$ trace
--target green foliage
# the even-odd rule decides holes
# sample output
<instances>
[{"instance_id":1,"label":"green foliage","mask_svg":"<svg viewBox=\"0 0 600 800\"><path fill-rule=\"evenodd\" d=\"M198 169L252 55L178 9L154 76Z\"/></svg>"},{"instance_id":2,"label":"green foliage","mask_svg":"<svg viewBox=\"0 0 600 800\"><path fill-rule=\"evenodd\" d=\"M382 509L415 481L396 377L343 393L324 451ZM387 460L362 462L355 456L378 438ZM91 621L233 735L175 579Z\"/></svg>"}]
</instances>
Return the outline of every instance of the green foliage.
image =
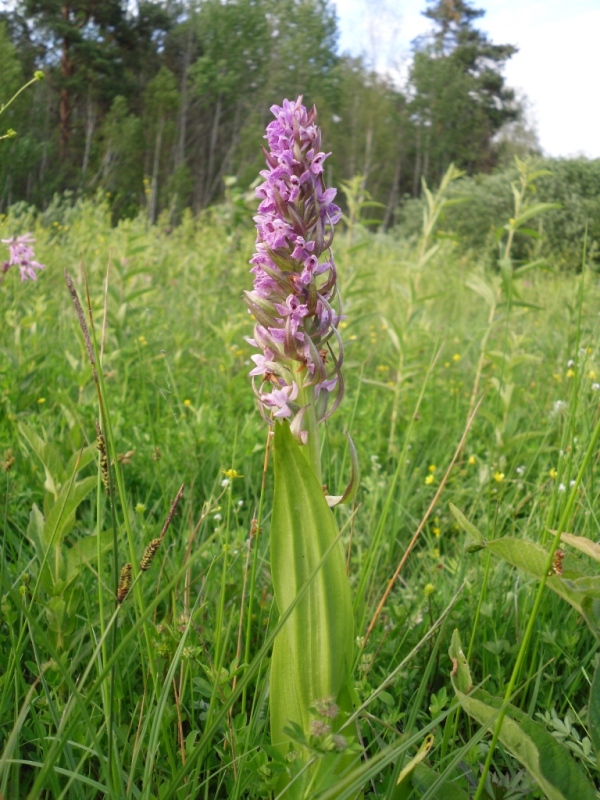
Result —
<instances>
[{"instance_id":1,"label":"green foliage","mask_svg":"<svg viewBox=\"0 0 600 800\"><path fill-rule=\"evenodd\" d=\"M146 212L112 225L109 199L52 202L42 214L21 203L0 220L0 239L30 230L45 269L36 283L23 283L9 269L0 287L0 676L0 792L6 797L151 797L270 798L300 763L269 744L269 676L272 648L281 630L269 568L269 538L274 525L271 453L264 476L266 432L248 382L250 320L241 305L254 238L244 185L229 179L226 203L174 227L166 214L149 226ZM433 211L415 241L363 229L357 241L335 240L344 309L346 395L342 409L327 422L322 451L324 491L312 484L319 519L333 519L343 550L336 580L347 570L355 604L351 702L338 733L353 745L339 757L331 733L287 726L292 748L322 763L323 797L395 798L411 784L414 798L472 797L490 750L488 729L504 694L529 622L533 630L509 703L508 718L541 752L545 746L589 785L597 784L598 711L597 640L584 621L596 617L596 513L598 494L595 460L583 470L563 546L562 575L546 575L551 543L590 446L598 417L598 285L587 268L580 275L534 269L518 282L519 302L507 303L501 276L442 233L448 216L467 204L435 211L451 195L453 182L445 195L430 186ZM99 479L95 421L102 416L85 346L61 272L67 266L86 308L82 263L85 267L111 437L106 439L115 488L109 499ZM464 631L465 651L486 692L480 725L457 708L445 653L454 627ZM542 788L501 740L493 753L482 797L543 797ZM349 428L363 468L355 503L327 509L325 497L346 484L352 458L344 429ZM159 536L181 483L185 496L148 571L134 577L147 546ZM121 606L114 599L121 566L133 564L134 584ZM484 397L451 472L444 478L464 432L476 380L475 405ZM506 243L514 204L493 221ZM368 637L365 633L399 564L406 558ZM319 574L319 566L290 611L290 622ZM416 264L438 244L415 287ZM535 610L536 588L545 577L548 589ZM465 552L465 527L479 552ZM308 521L296 513L291 524L302 527ZM558 784L546 770L540 779Z\"/></svg>"},{"instance_id":2,"label":"green foliage","mask_svg":"<svg viewBox=\"0 0 600 800\"><path fill-rule=\"evenodd\" d=\"M303 585L311 579L308 590L276 638L272 654L270 680L271 742L285 754L288 750L287 725L296 725L307 738L317 721L316 737L336 732L352 710L350 675L353 658L353 616L350 589L336 523L316 477L304 454L294 439L287 422L276 424L274 439L274 497L270 544L273 587L278 610L281 615L292 603ZM333 752L319 767L318 779L308 773L305 777L309 785L325 788L334 776L333 766L341 758ZM347 766L342 759L336 772ZM323 721L319 719L318 709L321 704ZM328 772L330 780L323 784L323 778Z\"/></svg>"},{"instance_id":3,"label":"green foliage","mask_svg":"<svg viewBox=\"0 0 600 800\"><path fill-rule=\"evenodd\" d=\"M587 230L587 249L590 262L596 264L598 260L598 243L600 239L600 210L598 203L600 188L600 161L547 159L531 163L531 169L541 172L528 201L533 204L557 204L541 217L530 219L524 230L516 231L514 239L514 252L517 260L526 260L532 257L544 257L548 264L556 268L579 269L581 265L582 243ZM462 205L450 208L443 218L444 229L457 235L462 245L479 253L483 250L490 261L497 255L496 227L499 220L513 218L514 198L511 186L520 179L516 167L509 167L488 175L481 174L473 177L464 177L451 188L450 197L465 201ZM416 234L420 227L419 214L423 201L411 201L403 207L400 228L405 235Z\"/></svg>"},{"instance_id":4,"label":"green foliage","mask_svg":"<svg viewBox=\"0 0 600 800\"><path fill-rule=\"evenodd\" d=\"M514 101L514 92L505 87L501 71L504 64L517 50L512 45L493 45L484 34L473 27L473 20L483 15L483 11L475 10L461 0L443 0L424 12L436 26L430 35L417 43L410 81L414 96L409 106L417 121L415 174L438 183L452 162L471 174L487 168L494 161L492 137L504 124L517 118L519 113Z\"/></svg>"},{"instance_id":5,"label":"green foliage","mask_svg":"<svg viewBox=\"0 0 600 800\"><path fill-rule=\"evenodd\" d=\"M16 71L27 75L42 66L50 79L14 109L19 137L0 153L0 210L21 200L46 208L57 191L87 198L101 189L108 194L114 221L135 215L142 207L153 224L165 212L166 225L180 222L184 209L203 210L224 197L224 176L235 176L245 189L264 165L259 146L271 105L302 94L306 105L316 104L331 158L327 163L327 183L339 186L362 174L363 188L379 206L373 206L373 222L390 228L404 195L419 195L422 178L437 183L453 160L468 171L489 170L496 163L495 131L520 110L503 83L499 68L515 48L494 45L472 25L479 15L466 12L461 2L452 4L468 23L447 47L428 44L417 49L409 98L389 79L371 71L362 59L339 54L336 16L329 0L247 0L128 4L123 0L99 3L95 0L20 0L8 14L0 39L7 86ZM427 13L439 28L437 10Z\"/></svg>"}]
</instances>

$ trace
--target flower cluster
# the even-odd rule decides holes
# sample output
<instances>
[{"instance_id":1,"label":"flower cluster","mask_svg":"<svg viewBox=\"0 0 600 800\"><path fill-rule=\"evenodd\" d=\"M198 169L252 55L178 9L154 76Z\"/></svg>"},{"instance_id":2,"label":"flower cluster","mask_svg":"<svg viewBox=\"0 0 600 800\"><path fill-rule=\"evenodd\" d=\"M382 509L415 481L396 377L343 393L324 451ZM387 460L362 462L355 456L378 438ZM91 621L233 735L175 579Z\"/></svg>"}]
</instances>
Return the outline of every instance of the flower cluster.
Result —
<instances>
[{"instance_id":1,"label":"flower cluster","mask_svg":"<svg viewBox=\"0 0 600 800\"><path fill-rule=\"evenodd\" d=\"M342 317L336 270L331 246L334 226L341 216L341 210L333 202L337 191L332 188L326 189L323 178L324 161L331 154L321 152L321 132L316 123L316 108L307 113L300 96L295 102L284 100L282 107L274 106L270 109L276 118L266 128L269 151L263 147L268 169L261 172L264 181L255 191L261 201L255 221L257 230L256 252L251 260L254 283L253 290L245 293L245 301L256 321L253 338L248 341L263 352L252 356L255 366L249 374L254 378L261 377L261 387L255 389L263 417L269 409L275 418L289 418L304 441L307 433L301 431L303 413L312 404L316 421L321 421L330 415L340 402L343 392L341 369L344 351L337 328Z\"/></svg>"},{"instance_id":2,"label":"flower cluster","mask_svg":"<svg viewBox=\"0 0 600 800\"><path fill-rule=\"evenodd\" d=\"M9 259L0 265L0 274L7 272L10 267L14 265L19 267L21 280L37 280L37 275L36 270L40 270L44 269L44 265L36 261L34 251L31 245L36 241L29 232L21 236L14 236L8 239L1 239L2 243L7 244L9 249Z\"/></svg>"}]
</instances>

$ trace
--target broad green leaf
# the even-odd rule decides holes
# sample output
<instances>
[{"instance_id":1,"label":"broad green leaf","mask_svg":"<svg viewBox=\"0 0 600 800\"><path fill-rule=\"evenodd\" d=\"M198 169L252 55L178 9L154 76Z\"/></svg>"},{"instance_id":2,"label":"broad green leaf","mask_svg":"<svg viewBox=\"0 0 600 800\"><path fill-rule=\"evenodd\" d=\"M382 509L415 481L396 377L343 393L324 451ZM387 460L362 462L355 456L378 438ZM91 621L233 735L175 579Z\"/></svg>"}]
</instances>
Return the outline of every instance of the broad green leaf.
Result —
<instances>
[{"instance_id":1,"label":"broad green leaf","mask_svg":"<svg viewBox=\"0 0 600 800\"><path fill-rule=\"evenodd\" d=\"M597 800L596 791L576 764L567 749L540 725L515 706L508 704L500 730L499 738L504 747L522 764L536 781L549 800ZM461 688L453 666L452 681L456 695L463 709L483 726L493 729L499 711L504 705L502 698L493 697L480 688L467 694ZM458 632L454 631L449 653L453 664L463 657Z\"/></svg>"},{"instance_id":2,"label":"broad green leaf","mask_svg":"<svg viewBox=\"0 0 600 800\"><path fill-rule=\"evenodd\" d=\"M591 687L588 708L588 727L589 733L597 758L600 758L600 663L596 668L594 674Z\"/></svg>"},{"instance_id":3,"label":"broad green leaf","mask_svg":"<svg viewBox=\"0 0 600 800\"><path fill-rule=\"evenodd\" d=\"M98 451L94 445L90 445L75 453L71 457L65 468L65 474L68 478L73 474L82 470L87 466L94 461Z\"/></svg>"},{"instance_id":4,"label":"broad green leaf","mask_svg":"<svg viewBox=\"0 0 600 800\"><path fill-rule=\"evenodd\" d=\"M592 633L596 636L597 639L600 639L600 601L596 598L585 596L581 603L582 612L585 620Z\"/></svg>"},{"instance_id":5,"label":"broad green leaf","mask_svg":"<svg viewBox=\"0 0 600 800\"><path fill-rule=\"evenodd\" d=\"M47 548L44 542L44 531L45 521L42 513L36 504L33 504L26 533L27 537L34 547L36 555L42 568L40 582L44 590L50 594L53 592L53 580L45 555Z\"/></svg>"},{"instance_id":6,"label":"broad green leaf","mask_svg":"<svg viewBox=\"0 0 600 800\"><path fill-rule=\"evenodd\" d=\"M548 559L548 553L543 546L526 540L508 537L487 541L487 548L493 553L529 575L539 580L543 577ZM546 585L566 600L577 610L582 614L581 594L567 587L563 579L553 575L547 577ZM563 575L574 578L583 576L585 572L580 562L567 556L563 562Z\"/></svg>"},{"instance_id":7,"label":"broad green leaf","mask_svg":"<svg viewBox=\"0 0 600 800\"><path fill-rule=\"evenodd\" d=\"M296 722L308 733L311 717L309 708L315 701L328 697L335 698L342 711L351 711L348 687L353 648L353 619L350 589L341 547L335 545L275 640L271 664L271 720L272 742L286 753L289 740L282 731L289 722ZM274 450L275 487L271 531L271 571L276 601L280 613L284 612L313 573L339 534L336 522L327 504L322 488L301 449L293 437L287 421L275 425Z\"/></svg>"},{"instance_id":8,"label":"broad green leaf","mask_svg":"<svg viewBox=\"0 0 600 800\"><path fill-rule=\"evenodd\" d=\"M97 487L97 476L91 476L75 483L68 482L63 486L55 503L47 516L44 534L44 541L47 548L51 543L58 544L74 526L76 509L92 490Z\"/></svg>"},{"instance_id":9,"label":"broad green leaf","mask_svg":"<svg viewBox=\"0 0 600 800\"><path fill-rule=\"evenodd\" d=\"M31 429L27 425L20 423L18 427L21 436L40 461L45 471L45 481L44 488L57 498L61 482L63 468L61 459L57 449L51 444L46 442Z\"/></svg>"},{"instance_id":10,"label":"broad green leaf","mask_svg":"<svg viewBox=\"0 0 600 800\"><path fill-rule=\"evenodd\" d=\"M440 778L437 772L425 764L418 764L414 773L414 785L418 792L422 795ZM469 795L451 780L446 780L441 785L436 796L448 800L469 800Z\"/></svg>"},{"instance_id":11,"label":"broad green leaf","mask_svg":"<svg viewBox=\"0 0 600 800\"><path fill-rule=\"evenodd\" d=\"M470 536L473 541L468 543L465 549L469 552L475 552L478 550L483 549L486 545L486 541L479 531L451 501L449 504L450 510L460 528L466 532Z\"/></svg>"},{"instance_id":12,"label":"broad green leaf","mask_svg":"<svg viewBox=\"0 0 600 800\"><path fill-rule=\"evenodd\" d=\"M427 756L433 745L435 738L433 734L429 734L425 739L419 748L415 756L405 765L401 771L397 781L397 786L394 795L394 800L407 800L413 792L413 774L416 768Z\"/></svg>"},{"instance_id":13,"label":"broad green leaf","mask_svg":"<svg viewBox=\"0 0 600 800\"><path fill-rule=\"evenodd\" d=\"M467 281L466 286L483 298L486 303L490 308L496 305L496 294L494 288L487 283L484 279L477 275L474 275Z\"/></svg>"},{"instance_id":14,"label":"broad green leaf","mask_svg":"<svg viewBox=\"0 0 600 800\"><path fill-rule=\"evenodd\" d=\"M600 562L600 544L594 542L586 537L578 536L568 533L562 533L561 536L562 541L570 545L583 553Z\"/></svg>"},{"instance_id":15,"label":"broad green leaf","mask_svg":"<svg viewBox=\"0 0 600 800\"><path fill-rule=\"evenodd\" d=\"M513 227L516 228L520 227L523 223L532 218L547 211L561 208L560 203L538 203L528 208L524 211L514 220Z\"/></svg>"},{"instance_id":16,"label":"broad green leaf","mask_svg":"<svg viewBox=\"0 0 600 800\"><path fill-rule=\"evenodd\" d=\"M98 550L98 539L97 534L91 534L83 537L66 550L66 574L65 579L67 583L73 580L81 571L83 567L93 563L97 560ZM111 529L100 533L100 549L102 555L107 552L112 548L113 542L113 533Z\"/></svg>"},{"instance_id":17,"label":"broad green leaf","mask_svg":"<svg viewBox=\"0 0 600 800\"><path fill-rule=\"evenodd\" d=\"M520 277L535 269L541 268L547 264L546 259L543 258L523 265L516 269L513 274L515 278Z\"/></svg>"},{"instance_id":18,"label":"broad green leaf","mask_svg":"<svg viewBox=\"0 0 600 800\"><path fill-rule=\"evenodd\" d=\"M563 583L566 588L573 591L591 597L589 598L600 599L600 575L594 576L584 576L572 580L564 578Z\"/></svg>"}]
</instances>

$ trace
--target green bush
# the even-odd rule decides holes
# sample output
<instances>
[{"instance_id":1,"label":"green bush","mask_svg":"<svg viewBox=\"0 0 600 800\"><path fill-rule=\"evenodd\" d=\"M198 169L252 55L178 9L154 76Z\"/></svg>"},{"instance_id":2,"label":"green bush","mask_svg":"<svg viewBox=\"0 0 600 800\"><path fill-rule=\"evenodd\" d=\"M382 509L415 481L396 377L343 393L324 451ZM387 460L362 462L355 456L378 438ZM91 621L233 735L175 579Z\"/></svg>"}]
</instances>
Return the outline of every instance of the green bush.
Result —
<instances>
[{"instance_id":1,"label":"green bush","mask_svg":"<svg viewBox=\"0 0 600 800\"><path fill-rule=\"evenodd\" d=\"M538 179L536 198L538 202L558 202L561 207L532 220L530 227L541 236L540 240L521 235L516 238L514 254L517 259L530 257L532 249L538 255L546 258L551 266L563 269L577 269L581 266L583 245L587 225L587 248L591 261L600 263L600 160L579 159L545 159L534 165L551 173ZM482 174L458 180L451 188L448 196L465 198L466 202L450 207L442 221L442 228L459 236L462 245L472 250L484 251L489 261L497 257L496 232L500 220L508 221L512 215L513 199L511 184L518 176L516 167L512 166L488 175ZM399 233L409 237L419 233L422 219L422 201L410 198L404 205L399 218Z\"/></svg>"}]
</instances>

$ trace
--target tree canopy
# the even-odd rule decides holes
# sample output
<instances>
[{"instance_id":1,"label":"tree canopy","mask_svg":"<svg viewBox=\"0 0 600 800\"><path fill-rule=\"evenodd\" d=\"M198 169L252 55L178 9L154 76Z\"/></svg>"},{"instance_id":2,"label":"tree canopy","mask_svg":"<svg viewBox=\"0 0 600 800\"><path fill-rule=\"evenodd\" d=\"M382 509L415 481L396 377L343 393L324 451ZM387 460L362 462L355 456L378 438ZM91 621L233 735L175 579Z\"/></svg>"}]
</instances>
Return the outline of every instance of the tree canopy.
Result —
<instances>
[{"instance_id":1,"label":"tree canopy","mask_svg":"<svg viewBox=\"0 0 600 800\"><path fill-rule=\"evenodd\" d=\"M434 0L423 13L432 22L432 32L414 43L414 58L407 86L399 87L386 76L372 72L362 59L339 54L336 16L328 0L166 0L133 4L120 0L18 0L13 11L0 14L0 65L3 75L0 102L34 69L44 69L48 79L12 108L10 124L19 135L0 149L0 209L20 199L46 206L56 191L70 190L78 194L102 190L110 195L115 219L146 207L151 222L166 208L175 220L185 206L200 210L215 202L223 191L225 176L235 175L243 186L252 183L263 163L259 147L272 103L302 94L306 104L317 103L330 157L327 179L336 184L361 174L363 188L385 206L381 216L388 225L404 195L420 193L421 176L434 182L452 161L469 173L493 168L499 153L494 138L501 128L519 116L519 106L503 78L501 69L517 48L493 43L475 26L483 13L462 0Z\"/></svg>"}]
</instances>

